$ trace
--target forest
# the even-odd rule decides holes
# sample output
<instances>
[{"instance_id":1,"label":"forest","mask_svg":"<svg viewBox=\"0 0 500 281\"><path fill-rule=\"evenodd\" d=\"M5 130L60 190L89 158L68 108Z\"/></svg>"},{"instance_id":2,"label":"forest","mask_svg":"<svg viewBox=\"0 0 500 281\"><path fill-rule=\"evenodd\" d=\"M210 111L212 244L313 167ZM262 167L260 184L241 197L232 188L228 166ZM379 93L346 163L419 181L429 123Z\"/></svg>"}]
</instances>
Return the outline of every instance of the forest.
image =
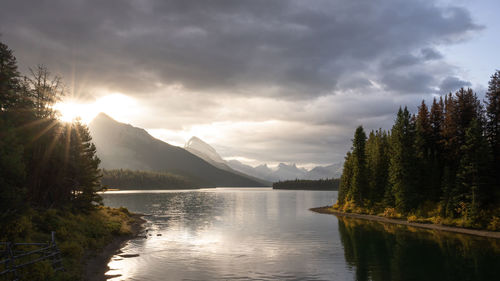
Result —
<instances>
[{"instance_id":1,"label":"forest","mask_svg":"<svg viewBox=\"0 0 500 281\"><path fill-rule=\"evenodd\" d=\"M434 99L430 109L423 100L416 114L411 114L406 107L399 109L391 131L376 130L369 133L367 137L363 127L359 126L355 131L351 150L346 154L340 185L338 200L334 207L340 211L383 215L390 217L406 218L410 221L447 224L463 227L480 228L499 231L500 225L500 71L496 71L491 77L483 103L471 89L461 89L456 92Z\"/></svg>"},{"instance_id":2,"label":"forest","mask_svg":"<svg viewBox=\"0 0 500 281\"><path fill-rule=\"evenodd\" d=\"M30 75L22 76L18 71L15 57L10 49L4 44L0 43L0 156L0 183L2 187L0 197L0 223L4 224L18 216L26 207L47 208L59 208L70 207L76 210L90 209L101 200L96 192L100 190L100 181L99 160L96 155L96 150L87 127L79 121L68 123L62 122L57 119L58 112L53 109L53 105L63 97L66 91L60 77L54 76L42 65L30 70Z\"/></svg>"},{"instance_id":3,"label":"forest","mask_svg":"<svg viewBox=\"0 0 500 281\"><path fill-rule=\"evenodd\" d=\"M146 171L136 171L124 169L107 170L103 168L102 173L103 176L101 180L102 185L107 188L132 189L189 189L198 188L199 185L181 176L169 173L154 172Z\"/></svg>"},{"instance_id":4,"label":"forest","mask_svg":"<svg viewBox=\"0 0 500 281\"><path fill-rule=\"evenodd\" d=\"M340 179L330 179L308 180L302 180L298 179L294 180L290 180L274 182L272 186L274 190L275 189L282 189L305 190L338 190Z\"/></svg>"},{"instance_id":5,"label":"forest","mask_svg":"<svg viewBox=\"0 0 500 281\"><path fill-rule=\"evenodd\" d=\"M0 42L0 228L0 242L45 242L49 240L51 231L56 231L56 240L62 252L65 271L56 274L47 260L19 270L18 277L22 280L79 280L82 273L82 261L84 253L104 246L116 235L129 233L128 225L132 220L126 209L111 209L100 206L101 199L97 192L101 190L101 172L99 168L100 161L96 155L96 150L87 127L78 120L68 123L59 120L57 111L53 109L54 104L63 98L68 91L61 78L51 74L47 68L41 65L30 69L28 75L21 75L13 51L6 45ZM11 280L11 276L1 274L0 279ZM0 272L4 271L6 264L0 263Z\"/></svg>"}]
</instances>

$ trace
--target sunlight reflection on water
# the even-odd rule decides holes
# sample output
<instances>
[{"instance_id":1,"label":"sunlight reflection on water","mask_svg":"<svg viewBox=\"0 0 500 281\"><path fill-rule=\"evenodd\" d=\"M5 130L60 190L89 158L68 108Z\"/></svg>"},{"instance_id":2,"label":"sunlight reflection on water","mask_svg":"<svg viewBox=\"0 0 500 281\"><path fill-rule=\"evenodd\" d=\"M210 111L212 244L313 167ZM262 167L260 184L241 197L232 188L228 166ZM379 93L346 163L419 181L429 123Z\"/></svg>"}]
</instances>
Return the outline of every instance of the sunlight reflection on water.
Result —
<instances>
[{"instance_id":1,"label":"sunlight reflection on water","mask_svg":"<svg viewBox=\"0 0 500 281\"><path fill-rule=\"evenodd\" d=\"M112 269L106 274L117 276L109 280L334 280L384 281L431 280L439 281L454 280L497 280L500 275L500 241L450 233L416 229L397 225L317 214L307 210L312 207L327 205L336 200L337 192L319 191L291 191L264 189L210 189L197 191L139 192L116 192L103 194L105 204L112 207L126 206L130 211L146 214L146 238L133 239L122 249L123 253L113 257L108 266Z\"/></svg>"},{"instance_id":2,"label":"sunlight reflection on water","mask_svg":"<svg viewBox=\"0 0 500 281\"><path fill-rule=\"evenodd\" d=\"M268 188L248 189L232 189L209 189L196 191L142 192L135 191L107 192L104 196L105 204L114 207L125 206L134 212L152 214L146 217L147 239L133 239L122 250L124 254L140 254L136 257L123 258L118 255L112 258L107 275L121 275L109 280L222 280L247 279L274 280L278 279L311 280L329 279L336 274L331 266L331 250L342 253L342 249L339 240L333 242L331 238L336 232L336 222L332 217L320 216L309 211L308 208L327 204L336 196L336 192L320 191L309 192L301 191L274 191ZM342 269L344 279L352 279L352 272Z\"/></svg>"}]
</instances>

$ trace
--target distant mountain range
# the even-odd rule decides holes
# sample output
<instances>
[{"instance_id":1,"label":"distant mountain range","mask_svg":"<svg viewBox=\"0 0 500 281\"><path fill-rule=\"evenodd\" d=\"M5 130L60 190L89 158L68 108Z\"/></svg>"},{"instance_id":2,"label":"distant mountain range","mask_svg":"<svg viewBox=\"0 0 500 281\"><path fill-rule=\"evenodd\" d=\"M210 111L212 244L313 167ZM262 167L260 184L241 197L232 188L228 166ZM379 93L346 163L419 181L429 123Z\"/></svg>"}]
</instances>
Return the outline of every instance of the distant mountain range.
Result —
<instances>
[{"instance_id":1,"label":"distant mountain range","mask_svg":"<svg viewBox=\"0 0 500 281\"><path fill-rule=\"evenodd\" d=\"M174 146L153 137L143 129L126 124L118 122L105 114L101 113L88 125L97 149L97 153L102 162L101 167L108 169L128 169L135 170L168 172L180 175L207 187L249 187L270 186L270 183L263 181L233 170L229 167L224 167L215 164L180 147ZM214 149L215 155L211 153L211 159L218 156ZM194 143L190 149L192 148L197 146Z\"/></svg>"},{"instance_id":2,"label":"distant mountain range","mask_svg":"<svg viewBox=\"0 0 500 281\"><path fill-rule=\"evenodd\" d=\"M185 149L217 167L226 170L238 171L244 174L252 176L259 179L263 179L270 182L275 182L281 180L306 179L314 180L318 179L335 178L339 178L342 171L342 164L339 163L326 166L317 166L310 170L299 168L294 164L288 164L280 163L276 169L270 168L265 164L254 167L242 163L236 160L232 160L226 161L218 154L214 148L202 140L196 137L192 137L185 145Z\"/></svg>"}]
</instances>

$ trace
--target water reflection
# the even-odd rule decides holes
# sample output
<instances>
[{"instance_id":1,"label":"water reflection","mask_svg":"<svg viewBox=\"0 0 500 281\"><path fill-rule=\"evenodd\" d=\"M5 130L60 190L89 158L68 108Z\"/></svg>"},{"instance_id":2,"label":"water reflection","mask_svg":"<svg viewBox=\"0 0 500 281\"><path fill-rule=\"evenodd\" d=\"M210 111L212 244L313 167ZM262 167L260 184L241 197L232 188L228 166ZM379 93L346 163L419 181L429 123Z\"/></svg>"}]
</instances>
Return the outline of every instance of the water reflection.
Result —
<instances>
[{"instance_id":1,"label":"water reflection","mask_svg":"<svg viewBox=\"0 0 500 281\"><path fill-rule=\"evenodd\" d=\"M362 220L341 218L313 213L308 208L330 204L336 198L337 192L275 191L268 189L212 189L210 190L177 192L104 193L104 204L115 207L124 206L135 212L147 214L147 239L137 239L130 241L123 249L123 254L140 255L128 258L115 256L109 264L110 268L109 275L120 275L110 280L318 280L441 280L498 280L500 262L497 241L462 235L434 232Z\"/></svg>"},{"instance_id":2,"label":"water reflection","mask_svg":"<svg viewBox=\"0 0 500 281\"><path fill-rule=\"evenodd\" d=\"M476 238L472 236L427 230L350 218L339 217L339 230L346 260L351 267L355 269L356 280L360 281L369 280L399 281L406 280L499 280L500 272L500 260L499 241L495 239Z\"/></svg>"},{"instance_id":3,"label":"water reflection","mask_svg":"<svg viewBox=\"0 0 500 281\"><path fill-rule=\"evenodd\" d=\"M148 238L132 240L122 251L126 254L140 253L139 257L125 258L116 255L110 263L109 275L122 274L110 280L235 280L239 279L278 280L352 280L352 271L345 269L340 240L332 238L338 233L334 217L320 216L307 210L308 208L329 203L336 196L336 192L273 191L269 189L257 189L247 190L224 189L199 191L159 193L117 193L104 195L105 205L116 206L127 206L131 211L151 214L147 218ZM331 266L337 259L332 259L332 252L340 258L337 268Z\"/></svg>"}]
</instances>

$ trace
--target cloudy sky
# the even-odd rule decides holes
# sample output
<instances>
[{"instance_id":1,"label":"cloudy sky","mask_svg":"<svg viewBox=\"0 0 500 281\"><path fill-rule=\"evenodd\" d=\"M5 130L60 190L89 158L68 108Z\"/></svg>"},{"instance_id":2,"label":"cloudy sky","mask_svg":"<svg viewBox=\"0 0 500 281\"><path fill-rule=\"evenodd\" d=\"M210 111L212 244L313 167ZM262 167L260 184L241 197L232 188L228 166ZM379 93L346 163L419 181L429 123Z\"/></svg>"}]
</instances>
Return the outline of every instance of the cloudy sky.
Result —
<instances>
[{"instance_id":1,"label":"cloudy sky","mask_svg":"<svg viewBox=\"0 0 500 281\"><path fill-rule=\"evenodd\" d=\"M500 2L496 0L423 1L391 0L352 1L348 0L271 1L267 0L229 1L143 0L76 1L71 0L41 1L2 0L0 12L0 40L14 49L22 72L37 64L44 64L53 72L63 77L68 87L67 102L86 104L88 108L103 110L119 121L145 128L153 135L174 145L182 145L194 134L214 146L223 157L251 164L287 162L307 167L340 162L349 148L355 127L362 124L368 130L380 128L389 129L398 106L407 104L413 112L422 99L428 100L463 86L475 89L480 95L484 93L490 75L499 67L500 25L496 14L500 9Z\"/></svg>"}]
</instances>

